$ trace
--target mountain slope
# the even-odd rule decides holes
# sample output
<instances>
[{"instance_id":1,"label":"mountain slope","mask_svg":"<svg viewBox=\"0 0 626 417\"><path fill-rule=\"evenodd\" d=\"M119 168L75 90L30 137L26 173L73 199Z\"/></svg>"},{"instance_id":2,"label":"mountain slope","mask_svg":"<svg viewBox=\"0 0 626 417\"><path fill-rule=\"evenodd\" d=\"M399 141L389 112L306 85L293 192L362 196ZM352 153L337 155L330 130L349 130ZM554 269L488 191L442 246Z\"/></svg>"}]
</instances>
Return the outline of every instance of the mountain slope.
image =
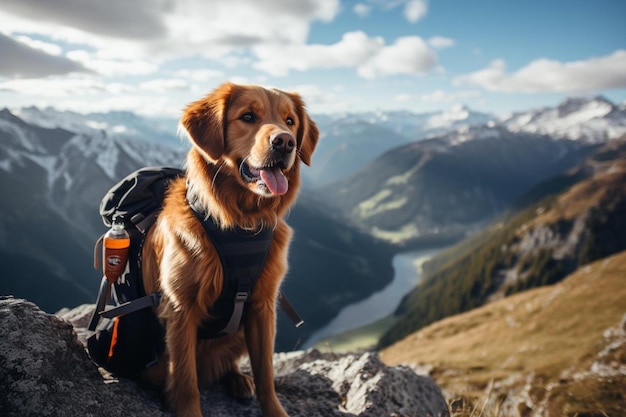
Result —
<instances>
[{"instance_id":1,"label":"mountain slope","mask_svg":"<svg viewBox=\"0 0 626 417\"><path fill-rule=\"evenodd\" d=\"M318 185L326 183L353 173L371 160L390 149L411 141L408 138L378 125L357 118L353 119L348 118L330 122L321 127L322 133L312 160L312 165L304 171L306 175L305 179L310 183Z\"/></svg>"},{"instance_id":2,"label":"mountain slope","mask_svg":"<svg viewBox=\"0 0 626 417\"><path fill-rule=\"evenodd\" d=\"M92 266L92 246L104 229L98 210L100 200L106 191L120 178L145 163L149 165L171 164L183 155L170 149L140 142L132 145L120 138L108 137L99 132L94 136L87 136L56 127L51 128L30 124L6 111L0 111L0 164L0 188L7 197L0 199L0 208L3 215L0 219L0 255L5 265L0 292L27 296L50 312L64 306L92 301L99 276ZM25 282L24 277L31 277Z\"/></svg>"},{"instance_id":3,"label":"mountain slope","mask_svg":"<svg viewBox=\"0 0 626 417\"><path fill-rule=\"evenodd\" d=\"M537 183L579 163L592 151L594 147L571 141L555 140L544 136L512 133L500 127L481 126L463 129L431 139L412 143L389 151L352 176L316 190L316 195L352 222L359 225L375 236L401 245L416 242L458 239L470 231L481 228Z\"/></svg>"},{"instance_id":4,"label":"mountain slope","mask_svg":"<svg viewBox=\"0 0 626 417\"><path fill-rule=\"evenodd\" d=\"M486 415L515 415L556 417L566 415L624 415L624 401L626 342L626 309L623 302L626 298L626 251L587 265L557 284L523 292L466 313L444 319L424 328L382 351L381 358L388 364L426 364L432 367L431 374L442 388L456 399L468 398L479 408L478 401L486 402Z\"/></svg>"},{"instance_id":5,"label":"mountain slope","mask_svg":"<svg viewBox=\"0 0 626 417\"><path fill-rule=\"evenodd\" d=\"M0 259L3 263L3 271L0 276L0 294L12 294L32 300L47 311L53 312L63 307L94 302L101 273L93 269L93 244L105 229L98 212L99 204L106 191L129 173L141 167L161 165L180 166L186 157L183 151L165 146L97 131L92 134L78 133L57 127L53 120L45 120L46 128L28 123L7 111L0 111L0 188L6 197L0 199ZM284 289L308 325L300 329L293 329L291 323L281 315L281 327L277 344L279 351L293 348L299 338L305 339L319 327L331 320L343 306L367 297L392 279L391 252L387 245L334 220L303 193L299 203L292 209L288 222L295 230L295 240L290 252L290 270Z\"/></svg>"},{"instance_id":6,"label":"mountain slope","mask_svg":"<svg viewBox=\"0 0 626 417\"><path fill-rule=\"evenodd\" d=\"M385 346L434 321L478 307L491 300L526 289L556 282L582 265L626 249L626 222L623 214L626 210L626 140L611 142L568 174L576 181L561 181L564 191L554 196L550 196L520 212L513 214L480 233L435 257L426 266L427 272L420 284L404 298L395 314L400 317L380 340L380 345Z\"/></svg>"}]
</instances>

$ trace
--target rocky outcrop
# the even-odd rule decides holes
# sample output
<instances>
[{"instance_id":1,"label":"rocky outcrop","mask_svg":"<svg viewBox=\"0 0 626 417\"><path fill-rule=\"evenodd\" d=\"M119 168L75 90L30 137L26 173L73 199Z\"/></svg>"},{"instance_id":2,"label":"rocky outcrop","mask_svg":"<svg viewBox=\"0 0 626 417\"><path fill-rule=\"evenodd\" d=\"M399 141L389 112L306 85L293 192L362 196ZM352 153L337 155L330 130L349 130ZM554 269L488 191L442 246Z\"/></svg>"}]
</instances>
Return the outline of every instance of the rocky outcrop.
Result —
<instances>
[{"instance_id":1,"label":"rocky outcrop","mask_svg":"<svg viewBox=\"0 0 626 417\"><path fill-rule=\"evenodd\" d=\"M108 375L91 362L81 342L86 334L84 328L92 307L84 306L50 315L43 312L35 305L23 300L2 296L0 300L0 415L7 417L48 416L172 416L164 407L158 392L139 385L133 381ZM429 377L419 375L405 367L386 367L375 353L336 355L311 350L278 354L274 356L277 390L281 401L292 417L372 416L448 416L448 408L439 388ZM204 416L261 416L257 401L240 402L228 397L219 385L202 390L202 408Z\"/></svg>"}]
</instances>

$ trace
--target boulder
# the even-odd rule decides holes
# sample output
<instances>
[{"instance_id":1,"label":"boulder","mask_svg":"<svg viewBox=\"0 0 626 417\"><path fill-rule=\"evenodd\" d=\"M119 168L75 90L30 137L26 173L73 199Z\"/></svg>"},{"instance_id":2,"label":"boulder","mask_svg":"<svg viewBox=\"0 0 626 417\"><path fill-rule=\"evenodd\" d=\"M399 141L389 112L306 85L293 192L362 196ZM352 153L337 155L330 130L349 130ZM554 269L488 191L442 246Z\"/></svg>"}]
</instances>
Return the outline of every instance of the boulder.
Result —
<instances>
[{"instance_id":1,"label":"boulder","mask_svg":"<svg viewBox=\"0 0 626 417\"><path fill-rule=\"evenodd\" d=\"M159 392L128 379L115 377L105 372L91 361L77 334L84 340L86 322L94 306L82 306L52 315L41 311L36 305L24 300L0 296L0 415L7 417L44 416L172 416L163 403ZM428 376L419 375L407 367L388 367L381 362L376 353L350 354L338 355L309 350L275 354L274 358L277 390L281 402L292 417L367 416L375 417L392 416L449 416L448 408L439 388ZM242 401L229 398L219 384L201 391L203 416L262 416L256 400ZM249 372L249 368L244 361L241 368Z\"/></svg>"}]
</instances>

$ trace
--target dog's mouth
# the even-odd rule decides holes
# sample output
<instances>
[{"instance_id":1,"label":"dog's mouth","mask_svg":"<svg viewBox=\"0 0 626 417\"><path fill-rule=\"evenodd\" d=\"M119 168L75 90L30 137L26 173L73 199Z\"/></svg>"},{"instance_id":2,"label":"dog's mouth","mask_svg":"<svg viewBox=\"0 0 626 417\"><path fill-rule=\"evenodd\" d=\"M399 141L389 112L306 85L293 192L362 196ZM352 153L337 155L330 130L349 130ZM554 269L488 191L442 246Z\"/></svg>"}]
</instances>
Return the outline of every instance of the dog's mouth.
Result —
<instances>
[{"instance_id":1,"label":"dog's mouth","mask_svg":"<svg viewBox=\"0 0 626 417\"><path fill-rule=\"evenodd\" d=\"M271 163L267 166L263 167L256 167L249 165L245 160L240 163L240 174L244 181L248 183L255 184L264 191L266 190L273 195L284 195L288 190L288 181L283 172L282 171L282 163L278 162Z\"/></svg>"}]
</instances>

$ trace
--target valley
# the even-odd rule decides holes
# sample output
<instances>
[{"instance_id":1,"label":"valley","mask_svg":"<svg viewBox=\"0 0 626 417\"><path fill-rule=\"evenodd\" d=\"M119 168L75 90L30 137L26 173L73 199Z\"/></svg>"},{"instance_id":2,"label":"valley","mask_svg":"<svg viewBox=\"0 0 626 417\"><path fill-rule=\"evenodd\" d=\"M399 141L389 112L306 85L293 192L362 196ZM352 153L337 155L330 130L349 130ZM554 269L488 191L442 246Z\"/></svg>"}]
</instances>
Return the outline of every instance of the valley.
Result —
<instances>
[{"instance_id":1,"label":"valley","mask_svg":"<svg viewBox=\"0 0 626 417\"><path fill-rule=\"evenodd\" d=\"M372 294L368 298L346 306L326 326L318 330L303 344L303 348L328 345L328 349L336 351L331 342L325 339L335 340L333 336L341 335L351 330L363 327L367 327L373 323L379 323L374 327L380 330L385 328L381 322L391 315L403 297L419 283L422 265L442 249L436 248L402 253L395 255L392 261L394 276L392 282L381 290ZM376 344L376 340L373 344L360 346L359 349L373 348Z\"/></svg>"},{"instance_id":2,"label":"valley","mask_svg":"<svg viewBox=\"0 0 626 417\"><path fill-rule=\"evenodd\" d=\"M555 416L571 405L564 391L589 389L575 410L588 412L601 391L619 397L617 386L623 387L623 344L610 351L624 313L622 276L626 246L626 176L626 107L601 98L570 99L553 108L535 109L500 119L458 108L455 113L415 115L404 112L335 115L318 118L322 137L312 168L305 170L303 191L287 219L295 232L283 289L306 322L304 327L296 330L285 316L279 313L277 351L290 351L314 346L329 351L378 350L389 364L405 363L432 375L460 411L486 401L491 409L523 407L519 398L532 398L524 406ZM31 108L0 112L0 187L12 197L0 200L0 259L5 267L0 282L0 293L29 299L49 312L94 301L100 274L92 268L92 245L104 229L98 214L98 203L108 188L134 169L149 165L182 166L186 147L168 136L172 121L153 124L135 115L122 113L89 115ZM615 410L614 402L602 400L596 410ZM418 274L414 260L421 259Z\"/></svg>"}]
</instances>

